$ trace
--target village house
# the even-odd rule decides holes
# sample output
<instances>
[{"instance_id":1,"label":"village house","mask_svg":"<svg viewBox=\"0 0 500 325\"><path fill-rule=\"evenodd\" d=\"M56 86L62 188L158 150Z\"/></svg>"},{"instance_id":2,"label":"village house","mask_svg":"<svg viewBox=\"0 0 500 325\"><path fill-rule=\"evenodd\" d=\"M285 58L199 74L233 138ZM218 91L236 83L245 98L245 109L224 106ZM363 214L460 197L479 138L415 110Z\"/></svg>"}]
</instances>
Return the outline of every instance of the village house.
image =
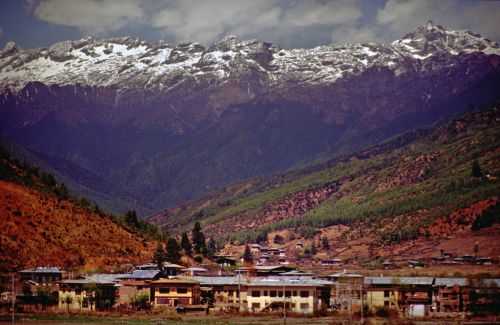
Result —
<instances>
[{"instance_id":1,"label":"village house","mask_svg":"<svg viewBox=\"0 0 500 325\"><path fill-rule=\"evenodd\" d=\"M243 274L249 276L268 276L277 275L281 273L288 272L296 269L297 268L287 265L283 265L257 265L250 267L240 267L234 271L238 274Z\"/></svg>"},{"instance_id":2,"label":"village house","mask_svg":"<svg viewBox=\"0 0 500 325\"><path fill-rule=\"evenodd\" d=\"M216 311L231 311L246 310L247 300L247 286L246 288L247 279L241 276L195 276L194 279L200 283L202 294L202 301L211 304Z\"/></svg>"},{"instance_id":3,"label":"village house","mask_svg":"<svg viewBox=\"0 0 500 325\"><path fill-rule=\"evenodd\" d=\"M247 291L247 307L250 312L266 312L283 310L284 306L288 312L307 314L313 314L326 307L329 294L328 281L313 279L291 279L284 277L272 277L268 278L256 278L246 283Z\"/></svg>"},{"instance_id":4,"label":"village house","mask_svg":"<svg viewBox=\"0 0 500 325\"><path fill-rule=\"evenodd\" d=\"M200 304L200 282L192 278L184 278L178 277L176 278L163 278L150 282L151 294L151 302L154 307L172 307L179 306L196 305Z\"/></svg>"},{"instance_id":5,"label":"village house","mask_svg":"<svg viewBox=\"0 0 500 325\"><path fill-rule=\"evenodd\" d=\"M118 300L118 295L119 281L124 274L94 274L83 278L63 280L59 283L58 304L60 309L83 311L82 310L90 311L99 310L106 310L114 307Z\"/></svg>"},{"instance_id":6,"label":"village house","mask_svg":"<svg viewBox=\"0 0 500 325\"><path fill-rule=\"evenodd\" d=\"M341 311L358 312L363 304L363 281L364 277L362 275L354 273L349 273L344 270L343 272L332 274L326 277L332 282L331 287L331 292L330 305L336 310Z\"/></svg>"},{"instance_id":7,"label":"village house","mask_svg":"<svg viewBox=\"0 0 500 325\"><path fill-rule=\"evenodd\" d=\"M366 296L366 304L371 311L375 311L382 308L395 310L408 317L424 317L429 313L432 303L432 286L434 279L431 277L365 277L364 281Z\"/></svg>"},{"instance_id":8,"label":"village house","mask_svg":"<svg viewBox=\"0 0 500 325\"><path fill-rule=\"evenodd\" d=\"M338 258L335 258L331 259L322 259L320 262L321 265L324 266L342 266L343 264L343 263L342 259Z\"/></svg>"},{"instance_id":9,"label":"village house","mask_svg":"<svg viewBox=\"0 0 500 325\"><path fill-rule=\"evenodd\" d=\"M35 267L37 268L27 269L18 272L20 276L22 282L28 281L32 281L40 285L51 285L55 284L63 279L65 272L57 267Z\"/></svg>"},{"instance_id":10,"label":"village house","mask_svg":"<svg viewBox=\"0 0 500 325\"><path fill-rule=\"evenodd\" d=\"M465 313L469 311L469 302L470 304L469 295L470 289L467 284L467 280L464 278L436 278L433 285L433 296L432 311L434 316L457 316L458 314L465 315Z\"/></svg>"},{"instance_id":11,"label":"village house","mask_svg":"<svg viewBox=\"0 0 500 325\"><path fill-rule=\"evenodd\" d=\"M217 264L221 267L229 267L234 266L237 264L237 260L234 256L228 255L214 255L214 259Z\"/></svg>"}]
</instances>

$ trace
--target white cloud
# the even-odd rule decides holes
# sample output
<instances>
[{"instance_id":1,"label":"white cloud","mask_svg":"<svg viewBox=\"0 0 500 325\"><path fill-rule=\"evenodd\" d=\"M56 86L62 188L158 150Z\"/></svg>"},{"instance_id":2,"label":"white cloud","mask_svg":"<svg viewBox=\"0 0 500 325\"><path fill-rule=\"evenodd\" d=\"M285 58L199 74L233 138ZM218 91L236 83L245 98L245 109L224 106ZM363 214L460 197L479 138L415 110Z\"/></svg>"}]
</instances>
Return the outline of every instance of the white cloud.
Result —
<instances>
[{"instance_id":1,"label":"white cloud","mask_svg":"<svg viewBox=\"0 0 500 325\"><path fill-rule=\"evenodd\" d=\"M480 33L484 36L490 37L496 39L500 39L500 2L494 1L477 1L459 2L455 0L420 0L416 1L400 0L389 0L382 9L377 12L377 23L386 29L385 32L386 37L395 35L396 33L400 36L414 29L416 26L424 24L427 20L431 20L446 27L454 29L468 29Z\"/></svg>"},{"instance_id":2,"label":"white cloud","mask_svg":"<svg viewBox=\"0 0 500 325\"><path fill-rule=\"evenodd\" d=\"M141 0L122 0L118 1L112 0L43 0L39 2L34 10L34 15L39 19L50 23L67 26L76 27L86 32L95 33L105 33L111 31L118 30L131 22L137 22L144 18L144 12L140 5Z\"/></svg>"},{"instance_id":3,"label":"white cloud","mask_svg":"<svg viewBox=\"0 0 500 325\"><path fill-rule=\"evenodd\" d=\"M362 14L357 1L340 0L326 1L295 1L285 5L277 0L254 0L250 1L238 0L217 0L207 1L185 0L169 1L167 6L152 15L152 25L157 28L174 36L178 40L195 40L204 43L211 43L227 33L236 34L241 37L258 36L265 39L267 34L279 39L293 36L295 29L305 29L316 26L331 26L358 21Z\"/></svg>"}]
</instances>

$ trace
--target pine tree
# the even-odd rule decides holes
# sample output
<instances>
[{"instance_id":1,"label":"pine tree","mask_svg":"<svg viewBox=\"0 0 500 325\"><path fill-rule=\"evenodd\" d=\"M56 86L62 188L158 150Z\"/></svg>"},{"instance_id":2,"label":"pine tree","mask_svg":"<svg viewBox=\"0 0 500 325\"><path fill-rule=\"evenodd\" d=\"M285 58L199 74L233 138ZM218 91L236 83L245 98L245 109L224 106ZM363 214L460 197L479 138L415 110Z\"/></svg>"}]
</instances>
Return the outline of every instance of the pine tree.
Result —
<instances>
[{"instance_id":1,"label":"pine tree","mask_svg":"<svg viewBox=\"0 0 500 325\"><path fill-rule=\"evenodd\" d=\"M471 173L473 177L479 178L483 176L482 170L480 166L478 161L476 160L474 160L472 165L472 169Z\"/></svg>"},{"instance_id":2,"label":"pine tree","mask_svg":"<svg viewBox=\"0 0 500 325\"><path fill-rule=\"evenodd\" d=\"M252 263L253 261L253 256L249 247L246 243L244 253L242 257L245 263Z\"/></svg>"},{"instance_id":3,"label":"pine tree","mask_svg":"<svg viewBox=\"0 0 500 325\"><path fill-rule=\"evenodd\" d=\"M207 256L209 257L213 257L217 251L217 246L215 241L211 238L210 238L207 245Z\"/></svg>"},{"instance_id":4,"label":"pine tree","mask_svg":"<svg viewBox=\"0 0 500 325\"><path fill-rule=\"evenodd\" d=\"M167 242L166 255L168 261L172 263L178 263L180 260L181 255L180 254L180 250L181 250L176 239L174 238L169 238Z\"/></svg>"},{"instance_id":5,"label":"pine tree","mask_svg":"<svg viewBox=\"0 0 500 325\"><path fill-rule=\"evenodd\" d=\"M153 260L157 265L159 270L162 270L163 268L163 263L165 262L166 258L164 249L162 244L160 243L159 242L153 256Z\"/></svg>"},{"instance_id":6,"label":"pine tree","mask_svg":"<svg viewBox=\"0 0 500 325\"><path fill-rule=\"evenodd\" d=\"M201 230L201 226L199 222L196 222L192 231L192 238L194 249L196 253L202 253L202 251L206 250L205 236L204 235Z\"/></svg>"},{"instance_id":7,"label":"pine tree","mask_svg":"<svg viewBox=\"0 0 500 325\"><path fill-rule=\"evenodd\" d=\"M126 224L137 229L140 225L139 220L137 216L136 211L132 210L131 210L127 212L125 216L125 220Z\"/></svg>"},{"instance_id":8,"label":"pine tree","mask_svg":"<svg viewBox=\"0 0 500 325\"><path fill-rule=\"evenodd\" d=\"M330 246L329 242L327 237L322 237L321 241L322 247L323 249L328 250L329 250Z\"/></svg>"},{"instance_id":9,"label":"pine tree","mask_svg":"<svg viewBox=\"0 0 500 325\"><path fill-rule=\"evenodd\" d=\"M192 252L192 245L190 241L186 232L185 231L182 235L181 242L181 246L184 251L185 254L189 256L191 256Z\"/></svg>"}]
</instances>

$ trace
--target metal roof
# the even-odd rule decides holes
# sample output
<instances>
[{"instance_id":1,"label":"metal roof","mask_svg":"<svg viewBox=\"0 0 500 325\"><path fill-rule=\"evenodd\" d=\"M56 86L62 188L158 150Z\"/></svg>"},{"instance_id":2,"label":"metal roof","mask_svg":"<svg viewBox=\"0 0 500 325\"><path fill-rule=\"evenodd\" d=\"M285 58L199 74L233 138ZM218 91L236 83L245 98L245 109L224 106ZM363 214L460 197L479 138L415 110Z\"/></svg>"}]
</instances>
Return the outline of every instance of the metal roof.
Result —
<instances>
[{"instance_id":1,"label":"metal roof","mask_svg":"<svg viewBox=\"0 0 500 325\"><path fill-rule=\"evenodd\" d=\"M128 274L92 274L94 275L89 275L79 279L73 279L65 280L61 281L61 283L70 284L115 284L119 282L123 277L127 275Z\"/></svg>"},{"instance_id":2,"label":"metal roof","mask_svg":"<svg viewBox=\"0 0 500 325\"><path fill-rule=\"evenodd\" d=\"M26 269L19 272L21 273L61 273L65 272L63 271L58 267L35 267L37 268Z\"/></svg>"},{"instance_id":3,"label":"metal roof","mask_svg":"<svg viewBox=\"0 0 500 325\"><path fill-rule=\"evenodd\" d=\"M159 270L150 270L148 269L144 270L138 269L139 270L135 270L131 273L120 276L121 279L152 279L156 277L160 272Z\"/></svg>"},{"instance_id":4,"label":"metal roof","mask_svg":"<svg viewBox=\"0 0 500 325\"><path fill-rule=\"evenodd\" d=\"M286 286L320 286L333 284L332 282L318 279L290 277L274 277L256 278L252 278L233 276L216 276L212 277L208 276L196 276L192 278L199 281L202 286L225 285L239 285L237 284L248 286L277 286L281 287Z\"/></svg>"},{"instance_id":5,"label":"metal roof","mask_svg":"<svg viewBox=\"0 0 500 325\"><path fill-rule=\"evenodd\" d=\"M434 277L365 277L364 283L368 285L433 285Z\"/></svg>"},{"instance_id":6,"label":"metal roof","mask_svg":"<svg viewBox=\"0 0 500 325\"><path fill-rule=\"evenodd\" d=\"M462 286L462 287L467 285L467 279L465 278L454 278L451 277L447 278L435 278L435 282L434 285L437 286L444 286L449 287L458 286Z\"/></svg>"}]
</instances>

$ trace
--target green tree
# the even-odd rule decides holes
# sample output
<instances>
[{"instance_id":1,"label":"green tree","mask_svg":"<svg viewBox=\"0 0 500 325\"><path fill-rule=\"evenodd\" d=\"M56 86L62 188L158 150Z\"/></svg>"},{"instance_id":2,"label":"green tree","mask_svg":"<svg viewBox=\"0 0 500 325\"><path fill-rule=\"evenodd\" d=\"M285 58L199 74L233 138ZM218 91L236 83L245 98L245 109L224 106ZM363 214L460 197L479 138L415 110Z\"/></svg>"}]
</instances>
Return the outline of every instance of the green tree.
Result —
<instances>
[{"instance_id":1,"label":"green tree","mask_svg":"<svg viewBox=\"0 0 500 325\"><path fill-rule=\"evenodd\" d=\"M322 248L326 250L329 250L330 246L329 242L327 237L325 236L326 237L322 237L321 242Z\"/></svg>"},{"instance_id":2,"label":"green tree","mask_svg":"<svg viewBox=\"0 0 500 325\"><path fill-rule=\"evenodd\" d=\"M192 252L192 245L190 241L186 232L185 231L182 235L181 242L181 246L184 251L185 254L189 256L191 256Z\"/></svg>"},{"instance_id":3,"label":"green tree","mask_svg":"<svg viewBox=\"0 0 500 325\"><path fill-rule=\"evenodd\" d=\"M250 248L247 243L245 246L244 255L243 253L242 257L245 263L252 263L253 261L253 256L251 252Z\"/></svg>"},{"instance_id":4,"label":"green tree","mask_svg":"<svg viewBox=\"0 0 500 325\"><path fill-rule=\"evenodd\" d=\"M162 244L160 243L158 243L157 247L153 255L153 260L158 267L159 271L163 269L163 264L166 260L166 255Z\"/></svg>"},{"instance_id":5,"label":"green tree","mask_svg":"<svg viewBox=\"0 0 500 325\"><path fill-rule=\"evenodd\" d=\"M192 233L192 239L194 247L194 251L197 253L202 253L203 250L206 249L205 237L201 229L201 226L199 222L196 222L193 228Z\"/></svg>"},{"instance_id":6,"label":"green tree","mask_svg":"<svg viewBox=\"0 0 500 325\"><path fill-rule=\"evenodd\" d=\"M125 216L125 220L126 224L136 229L137 229L140 227L140 223L135 210L128 210Z\"/></svg>"},{"instance_id":7,"label":"green tree","mask_svg":"<svg viewBox=\"0 0 500 325\"><path fill-rule=\"evenodd\" d=\"M217 246L215 240L212 239L214 238L210 238L207 245L207 256L211 258L212 257L214 256L217 251Z\"/></svg>"},{"instance_id":8,"label":"green tree","mask_svg":"<svg viewBox=\"0 0 500 325\"><path fill-rule=\"evenodd\" d=\"M472 168L471 173L473 178L474 177L479 178L483 176L483 173L478 161L476 160L474 160L472 164Z\"/></svg>"},{"instance_id":9,"label":"green tree","mask_svg":"<svg viewBox=\"0 0 500 325\"><path fill-rule=\"evenodd\" d=\"M166 255L168 261L172 263L178 263L180 260L181 255L180 252L180 247L176 239L171 237L172 238L169 238L167 242Z\"/></svg>"}]
</instances>

